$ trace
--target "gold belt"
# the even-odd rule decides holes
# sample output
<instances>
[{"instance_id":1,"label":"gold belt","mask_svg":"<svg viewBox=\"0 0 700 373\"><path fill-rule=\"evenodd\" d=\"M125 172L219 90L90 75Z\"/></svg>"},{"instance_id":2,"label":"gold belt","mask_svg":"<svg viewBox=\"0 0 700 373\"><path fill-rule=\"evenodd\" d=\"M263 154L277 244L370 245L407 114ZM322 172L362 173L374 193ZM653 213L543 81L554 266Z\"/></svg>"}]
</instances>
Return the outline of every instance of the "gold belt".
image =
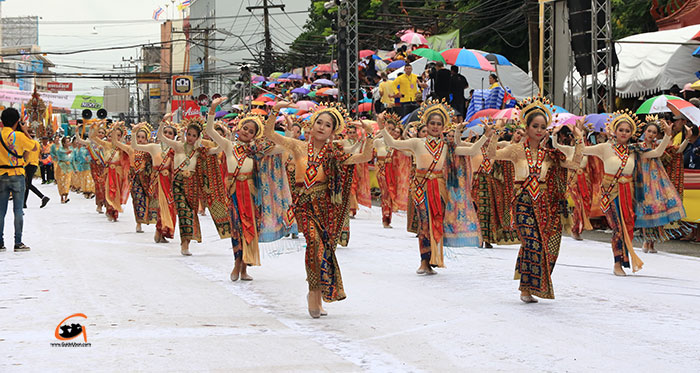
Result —
<instances>
[{"instance_id":1,"label":"gold belt","mask_svg":"<svg viewBox=\"0 0 700 373\"><path fill-rule=\"evenodd\" d=\"M422 170L417 170L416 172L416 176L424 177L428 180L439 179L444 179L444 176L442 170L440 171L436 171L432 172L428 175L426 171Z\"/></svg>"},{"instance_id":2,"label":"gold belt","mask_svg":"<svg viewBox=\"0 0 700 373\"><path fill-rule=\"evenodd\" d=\"M171 172L167 169L163 169L165 170L161 170L160 173L165 176L168 176L170 173Z\"/></svg>"},{"instance_id":3,"label":"gold belt","mask_svg":"<svg viewBox=\"0 0 700 373\"><path fill-rule=\"evenodd\" d=\"M233 175L229 175L229 178L233 180L234 179L240 181L243 181L248 180L253 178L252 175L253 177L252 173L243 173L238 175L234 178Z\"/></svg>"},{"instance_id":4,"label":"gold belt","mask_svg":"<svg viewBox=\"0 0 700 373\"><path fill-rule=\"evenodd\" d=\"M116 168L116 165L115 164L111 164L110 163L109 168L114 169Z\"/></svg>"}]
</instances>

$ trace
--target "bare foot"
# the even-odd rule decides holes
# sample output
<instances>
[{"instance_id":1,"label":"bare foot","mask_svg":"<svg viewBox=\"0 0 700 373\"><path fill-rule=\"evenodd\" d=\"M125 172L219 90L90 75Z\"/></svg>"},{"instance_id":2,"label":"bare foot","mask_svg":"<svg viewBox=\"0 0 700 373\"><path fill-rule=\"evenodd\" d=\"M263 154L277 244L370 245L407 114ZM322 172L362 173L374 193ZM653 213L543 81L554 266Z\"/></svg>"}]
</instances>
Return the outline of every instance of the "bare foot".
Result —
<instances>
[{"instance_id":1,"label":"bare foot","mask_svg":"<svg viewBox=\"0 0 700 373\"><path fill-rule=\"evenodd\" d=\"M614 274L617 276L626 276L626 274L622 267L620 263L616 263L614 267Z\"/></svg>"},{"instance_id":2,"label":"bare foot","mask_svg":"<svg viewBox=\"0 0 700 373\"><path fill-rule=\"evenodd\" d=\"M648 253L649 251L649 246L650 246L648 241L645 241L643 244L643 251L644 253Z\"/></svg>"},{"instance_id":3,"label":"bare foot","mask_svg":"<svg viewBox=\"0 0 700 373\"><path fill-rule=\"evenodd\" d=\"M436 272L433 268L429 266L426 272L426 275L435 275L439 272Z\"/></svg>"},{"instance_id":4,"label":"bare foot","mask_svg":"<svg viewBox=\"0 0 700 373\"><path fill-rule=\"evenodd\" d=\"M326 316L328 315L327 311L323 308L323 300L319 293L318 302L318 306L320 310L320 316Z\"/></svg>"},{"instance_id":5,"label":"bare foot","mask_svg":"<svg viewBox=\"0 0 700 373\"><path fill-rule=\"evenodd\" d=\"M429 271L430 267L427 260L421 260L421 264L419 268L416 271L417 274L422 275L420 274L425 274Z\"/></svg>"},{"instance_id":6,"label":"bare foot","mask_svg":"<svg viewBox=\"0 0 700 373\"><path fill-rule=\"evenodd\" d=\"M654 241L650 242L649 249L649 253L657 253L657 251L654 246L654 242L652 242Z\"/></svg>"},{"instance_id":7,"label":"bare foot","mask_svg":"<svg viewBox=\"0 0 700 373\"><path fill-rule=\"evenodd\" d=\"M320 309L318 307L318 300L320 296L320 291L310 291L307 295L308 311L311 317L314 318L319 318L321 313Z\"/></svg>"},{"instance_id":8,"label":"bare foot","mask_svg":"<svg viewBox=\"0 0 700 373\"><path fill-rule=\"evenodd\" d=\"M192 255L189 250L189 245L190 241L188 239L187 241L183 241L181 244L181 254L184 256L190 256Z\"/></svg>"},{"instance_id":9,"label":"bare foot","mask_svg":"<svg viewBox=\"0 0 700 373\"><path fill-rule=\"evenodd\" d=\"M493 248L493 246L488 242L484 241L482 247L483 248Z\"/></svg>"},{"instance_id":10,"label":"bare foot","mask_svg":"<svg viewBox=\"0 0 700 373\"><path fill-rule=\"evenodd\" d=\"M235 259L234 266L230 276L231 281L235 281L234 282L238 280L241 272L241 259Z\"/></svg>"},{"instance_id":11,"label":"bare foot","mask_svg":"<svg viewBox=\"0 0 700 373\"><path fill-rule=\"evenodd\" d=\"M102 207L103 206L99 206L97 207L96 208L96 212L100 214L104 213Z\"/></svg>"},{"instance_id":12,"label":"bare foot","mask_svg":"<svg viewBox=\"0 0 700 373\"><path fill-rule=\"evenodd\" d=\"M575 232L572 231L572 238L573 238L578 241L579 241L583 240L580 235L579 233Z\"/></svg>"},{"instance_id":13,"label":"bare foot","mask_svg":"<svg viewBox=\"0 0 700 373\"><path fill-rule=\"evenodd\" d=\"M249 275L247 273L247 265L241 262L243 261L241 260L240 272L240 276L241 280L246 281L251 281L254 279Z\"/></svg>"},{"instance_id":14,"label":"bare foot","mask_svg":"<svg viewBox=\"0 0 700 373\"><path fill-rule=\"evenodd\" d=\"M538 303L538 300L533 297L529 291L521 291L520 300L525 303Z\"/></svg>"},{"instance_id":15,"label":"bare foot","mask_svg":"<svg viewBox=\"0 0 700 373\"><path fill-rule=\"evenodd\" d=\"M142 228L141 223L137 223L136 226L136 232L139 233L143 233L143 232Z\"/></svg>"},{"instance_id":16,"label":"bare foot","mask_svg":"<svg viewBox=\"0 0 700 373\"><path fill-rule=\"evenodd\" d=\"M154 236L154 241L157 243L161 243L163 238L160 232L156 229Z\"/></svg>"}]
</instances>

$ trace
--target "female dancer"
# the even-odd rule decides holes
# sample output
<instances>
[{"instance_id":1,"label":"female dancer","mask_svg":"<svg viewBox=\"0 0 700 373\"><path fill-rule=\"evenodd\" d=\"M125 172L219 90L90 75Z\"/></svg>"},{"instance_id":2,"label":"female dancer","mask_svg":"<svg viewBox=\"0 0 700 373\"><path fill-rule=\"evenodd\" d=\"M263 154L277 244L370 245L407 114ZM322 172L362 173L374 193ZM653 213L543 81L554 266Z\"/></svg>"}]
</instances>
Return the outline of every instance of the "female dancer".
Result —
<instances>
[{"instance_id":1,"label":"female dancer","mask_svg":"<svg viewBox=\"0 0 700 373\"><path fill-rule=\"evenodd\" d=\"M157 243L167 243L167 238L173 238L176 221L176 216L174 200L172 190L172 165L174 153L172 150L163 144L149 143L142 144L137 141L132 141L131 146L135 152L145 152L149 153L152 161L153 175L147 187L149 197L157 203L157 216L156 229L153 240ZM177 132L175 128L171 123L166 120L172 115L167 113L160 125L159 131L163 132L163 136L171 140L175 138ZM137 134L144 131L138 125L134 130Z\"/></svg>"},{"instance_id":2,"label":"female dancer","mask_svg":"<svg viewBox=\"0 0 700 373\"><path fill-rule=\"evenodd\" d=\"M181 255L190 256L189 243L193 239L201 243L201 231L197 211L201 203L203 207L208 206L220 237L227 238L231 237L230 218L227 213L228 204L225 197L224 185L216 155L207 155L208 149L201 144L202 124L196 121L190 121L187 125L183 143L166 137L159 128L157 139L172 149L174 153L173 192L175 204L178 216L181 244Z\"/></svg>"},{"instance_id":3,"label":"female dancer","mask_svg":"<svg viewBox=\"0 0 700 373\"><path fill-rule=\"evenodd\" d=\"M341 134L346 124L346 114L342 107L331 104L327 106L316 106L311 117L311 129L305 132L308 141L302 141L283 136L274 132L274 122L269 120L265 127L265 136L273 142L287 149L294 157L296 182L292 192L294 203L294 213L306 240L306 262L307 280L309 285L308 308L311 317L316 318L326 314L322 307L321 301L331 302L345 299L346 295L344 291L339 267L335 255L335 251L344 221L348 214L348 201L353 169L352 165L370 161L373 151L373 139L368 140L362 153L351 155L344 152L341 145L331 142L331 136ZM282 107L286 103L278 103L274 109Z\"/></svg>"},{"instance_id":4,"label":"female dancer","mask_svg":"<svg viewBox=\"0 0 700 373\"><path fill-rule=\"evenodd\" d=\"M261 116L245 115L239 121L235 140L231 141L214 129L215 108L227 98L223 97L213 101L208 117L206 132L219 146L213 151L222 151L225 156L227 179L231 201L229 205L232 228L231 240L234 253L234 267L230 275L231 281L243 280L250 282L253 278L247 274L247 266L260 266L260 256L258 242L274 241L283 237L287 234L283 220L291 203L291 197L286 177L284 177L281 159L277 159L278 178L270 175L274 168L269 166L262 158L267 155L282 154L282 148L275 149L274 145L258 141L262 136L264 127ZM274 121L276 117L271 115L269 121Z\"/></svg>"},{"instance_id":5,"label":"female dancer","mask_svg":"<svg viewBox=\"0 0 700 373\"><path fill-rule=\"evenodd\" d=\"M402 171L396 169L394 162L394 149L387 147L385 142L381 137L374 142L377 160L376 164L377 168L377 178L381 192L382 223L384 228L391 228L392 213L398 210L398 173ZM395 113L381 115L377 120L384 121L384 125L395 139L399 139L403 130L400 124L400 119Z\"/></svg>"},{"instance_id":6,"label":"female dancer","mask_svg":"<svg viewBox=\"0 0 700 373\"><path fill-rule=\"evenodd\" d=\"M71 154L73 149L70 146L70 139L64 136L60 141L60 145L55 143L52 147L52 159L54 159L56 163L54 174L62 204L69 202L68 194L70 190L73 171L71 164L72 158Z\"/></svg>"},{"instance_id":7,"label":"female dancer","mask_svg":"<svg viewBox=\"0 0 700 373\"><path fill-rule=\"evenodd\" d=\"M506 161L494 161L488 157L486 145L481 148L482 160L475 175L471 191L473 199L476 203L483 242L481 247L492 248L492 243L504 245L519 243L516 231L511 228L511 212L509 206L513 196L513 163ZM511 141L499 141L497 147L502 148L514 143L519 143L522 136L522 129L516 129Z\"/></svg>"},{"instance_id":8,"label":"female dancer","mask_svg":"<svg viewBox=\"0 0 700 373\"><path fill-rule=\"evenodd\" d=\"M415 185L416 165L415 158L410 152L411 166L409 177L409 183L407 205L407 231L411 233L418 234L419 221L416 211L416 206L412 199L415 192ZM415 138L425 138L427 135L427 127L419 122L412 122L407 124L402 137L406 140L408 137L409 129L414 126L417 126L415 134Z\"/></svg>"},{"instance_id":9,"label":"female dancer","mask_svg":"<svg viewBox=\"0 0 700 373\"><path fill-rule=\"evenodd\" d=\"M479 152L488 137L483 137L473 145L455 147L453 141L444 141L443 134L446 124L450 124L452 110L445 104L438 101L429 100L422 105L419 117L422 124L426 125L428 136L422 139L395 140L384 127L384 120L378 123L383 129L383 137L387 145L398 150L410 151L416 159L416 176L414 180L414 193L413 197L419 222L418 234L421 262L416 274L436 274L432 267L444 267L443 256L443 246L453 246L458 247L479 246L478 221L474 215L474 221L467 221L471 200L464 191L460 191L458 178L446 181L446 176L451 177L456 173L462 173L463 177L471 177L471 172L459 167L464 160L455 159L455 156L473 156Z\"/></svg>"},{"instance_id":10,"label":"female dancer","mask_svg":"<svg viewBox=\"0 0 700 373\"><path fill-rule=\"evenodd\" d=\"M633 173L635 169L637 153L641 152L639 159L650 159L660 157L671 140L671 126L662 121L662 125L665 135L660 144L653 150L642 152L639 146L629 144L630 139L637 129L637 118L634 114L627 112L616 112L608 127L608 132L614 136L613 140L606 143L584 147L584 155L590 155L601 159L604 164L605 173L602 184L601 209L605 214L609 225L613 231L612 246L614 257L614 274L618 276L626 276L622 267L630 268L630 258L633 272L640 270L644 264L634 251L632 243L634 224Z\"/></svg>"},{"instance_id":11,"label":"female dancer","mask_svg":"<svg viewBox=\"0 0 700 373\"><path fill-rule=\"evenodd\" d=\"M90 140L102 148L105 159L106 170L105 175L105 198L107 210L107 219L113 222L117 221L119 212L123 211L121 206L127 202L129 194L129 181L128 177L129 161L129 155L109 142L98 138L98 132L94 123L89 134ZM112 126L108 136L113 141L118 141L122 139L125 133L123 123L117 122Z\"/></svg>"},{"instance_id":12,"label":"female dancer","mask_svg":"<svg viewBox=\"0 0 700 373\"><path fill-rule=\"evenodd\" d=\"M669 225L686 217L681 196L671 181L663 165L659 159L638 157L640 153L636 153L635 180L635 228L642 228L642 235L644 252L656 253L653 243L665 241L674 237L678 238L682 236L681 231ZM641 145L642 151L648 151L656 148L656 141L661 130L657 116L647 116L647 122L643 130L643 141ZM667 147L666 154L670 151L682 153L689 141L685 140L679 147Z\"/></svg>"},{"instance_id":13,"label":"female dancer","mask_svg":"<svg viewBox=\"0 0 700 373\"><path fill-rule=\"evenodd\" d=\"M580 165L582 146L582 136L579 127L574 130L576 141L575 148L559 145L554 135L553 143L554 149L547 148L548 135L547 128L551 122L551 114L547 102L538 97L532 97L521 102L520 121L525 127L526 139L523 143L509 145L501 149L497 149L496 135L492 135L488 150L489 158L495 160L506 160L514 163L515 181L515 198L512 204L513 214L521 245L516 264L515 278L520 280L520 300L526 303L537 303L535 297L554 299L551 276L558 254L561 241L562 223L561 216L564 200L566 173L563 167L574 169Z\"/></svg>"},{"instance_id":14,"label":"female dancer","mask_svg":"<svg viewBox=\"0 0 700 373\"><path fill-rule=\"evenodd\" d=\"M97 213L103 213L103 209L106 205L105 194L105 163L103 154L100 148L90 141L86 141L79 137L78 138L78 142L84 146L90 156L89 169L90 175L93 182L93 186L96 208ZM97 130L97 137L104 140L106 137L106 133L104 128L100 127Z\"/></svg>"},{"instance_id":15,"label":"female dancer","mask_svg":"<svg viewBox=\"0 0 700 373\"><path fill-rule=\"evenodd\" d=\"M151 197L149 190L152 177L153 166L150 153L143 151L134 150L134 148L117 140L113 136L112 141L113 145L129 155L131 162L129 177L131 181L131 192L132 202L136 224L135 232L139 233L143 233L142 224L148 225L157 222L158 210L158 203L156 199ZM131 144L136 143L142 145L148 144L151 133L151 127L146 123L140 123L132 132L133 137Z\"/></svg>"},{"instance_id":16,"label":"female dancer","mask_svg":"<svg viewBox=\"0 0 700 373\"><path fill-rule=\"evenodd\" d=\"M80 149L80 145L77 140L77 136L72 137L70 142L71 152L71 166L72 170L71 183L71 190L76 193L83 193L81 188L82 184L80 176L81 168Z\"/></svg>"}]
</instances>

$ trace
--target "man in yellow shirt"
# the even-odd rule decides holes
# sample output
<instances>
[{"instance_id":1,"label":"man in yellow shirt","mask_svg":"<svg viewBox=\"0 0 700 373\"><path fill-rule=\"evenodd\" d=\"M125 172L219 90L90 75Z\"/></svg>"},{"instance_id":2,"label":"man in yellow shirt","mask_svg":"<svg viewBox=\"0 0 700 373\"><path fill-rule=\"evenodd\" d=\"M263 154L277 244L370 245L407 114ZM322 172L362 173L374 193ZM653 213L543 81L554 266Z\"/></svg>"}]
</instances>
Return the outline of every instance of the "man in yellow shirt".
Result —
<instances>
[{"instance_id":1,"label":"man in yellow shirt","mask_svg":"<svg viewBox=\"0 0 700 373\"><path fill-rule=\"evenodd\" d=\"M41 147L38 141L33 138L34 137L32 132L30 132L32 142L36 145L35 149L25 153L25 184L26 188L24 196L24 208L27 208L27 201L30 190L41 199L41 203L40 208L44 208L49 201L49 197L44 195L32 183L34 177L39 166L39 160Z\"/></svg>"},{"instance_id":2,"label":"man in yellow shirt","mask_svg":"<svg viewBox=\"0 0 700 373\"><path fill-rule=\"evenodd\" d=\"M4 243L4 220L7 210L10 192L13 196L14 228L15 228L14 243L14 252L30 251L30 248L22 243L23 215L23 199L25 191L25 183L24 156L26 152L36 150L37 145L24 134L28 132L28 127L24 124L20 124L20 114L15 108L6 108L0 115L3 127L0 132L0 252L6 251Z\"/></svg>"},{"instance_id":3,"label":"man in yellow shirt","mask_svg":"<svg viewBox=\"0 0 700 373\"><path fill-rule=\"evenodd\" d=\"M393 111L391 110L394 106L394 99L397 93L396 89L393 82L389 81L386 73L382 71L381 75L382 81L379 85L380 101L382 105L382 111Z\"/></svg>"},{"instance_id":4,"label":"man in yellow shirt","mask_svg":"<svg viewBox=\"0 0 700 373\"><path fill-rule=\"evenodd\" d=\"M397 77L394 81L394 86L398 91L398 97L400 97L401 109L401 118L418 108L416 100L420 90L418 83L418 76L412 73L412 67L410 64L406 64L404 68L404 74Z\"/></svg>"}]
</instances>

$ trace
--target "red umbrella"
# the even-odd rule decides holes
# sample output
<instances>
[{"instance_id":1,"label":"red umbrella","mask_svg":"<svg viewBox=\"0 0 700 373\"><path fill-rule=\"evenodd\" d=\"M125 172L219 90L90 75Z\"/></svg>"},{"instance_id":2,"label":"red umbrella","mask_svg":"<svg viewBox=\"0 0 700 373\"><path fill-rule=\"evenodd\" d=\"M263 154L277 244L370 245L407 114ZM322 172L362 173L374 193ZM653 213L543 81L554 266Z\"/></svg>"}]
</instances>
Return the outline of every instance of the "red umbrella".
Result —
<instances>
[{"instance_id":1,"label":"red umbrella","mask_svg":"<svg viewBox=\"0 0 700 373\"><path fill-rule=\"evenodd\" d=\"M375 52L371 50L362 50L360 51L359 52L359 57L361 58L365 58L367 57L375 54Z\"/></svg>"},{"instance_id":2,"label":"red umbrella","mask_svg":"<svg viewBox=\"0 0 700 373\"><path fill-rule=\"evenodd\" d=\"M317 67L314 71L314 73L328 73L332 72L332 68L330 64L321 64L317 66Z\"/></svg>"},{"instance_id":3,"label":"red umbrella","mask_svg":"<svg viewBox=\"0 0 700 373\"><path fill-rule=\"evenodd\" d=\"M496 115L501 110L497 109L485 109L477 112L470 118L469 118L468 122L470 122L475 119L477 118L486 117L492 117Z\"/></svg>"},{"instance_id":4,"label":"red umbrella","mask_svg":"<svg viewBox=\"0 0 700 373\"><path fill-rule=\"evenodd\" d=\"M371 102L366 102L358 105L358 112L371 112L373 108Z\"/></svg>"}]
</instances>

